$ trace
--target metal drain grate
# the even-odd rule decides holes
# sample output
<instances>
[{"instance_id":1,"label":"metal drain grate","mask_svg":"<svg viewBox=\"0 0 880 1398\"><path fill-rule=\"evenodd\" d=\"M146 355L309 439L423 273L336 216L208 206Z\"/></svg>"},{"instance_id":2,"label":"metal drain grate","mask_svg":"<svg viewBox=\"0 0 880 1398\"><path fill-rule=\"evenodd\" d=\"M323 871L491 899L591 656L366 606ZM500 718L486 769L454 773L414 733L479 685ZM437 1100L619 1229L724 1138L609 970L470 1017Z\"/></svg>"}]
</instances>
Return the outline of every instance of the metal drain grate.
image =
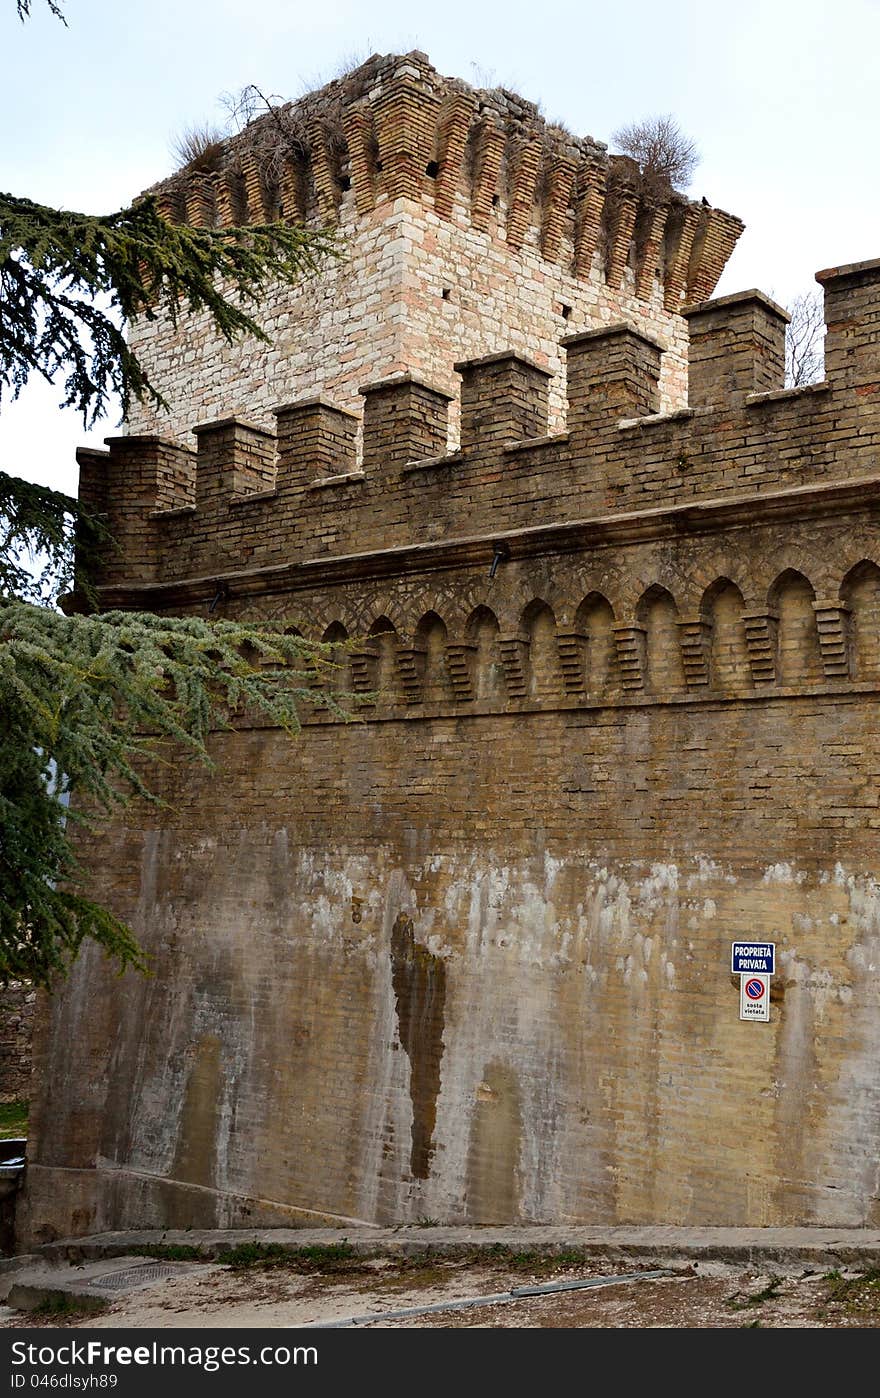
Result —
<instances>
[{"instance_id":1,"label":"metal drain grate","mask_svg":"<svg viewBox=\"0 0 880 1398\"><path fill-rule=\"evenodd\" d=\"M191 1269L179 1264L172 1264L153 1262L147 1262L104 1275L89 1282L90 1289L113 1291L121 1291L153 1284L170 1278Z\"/></svg>"}]
</instances>

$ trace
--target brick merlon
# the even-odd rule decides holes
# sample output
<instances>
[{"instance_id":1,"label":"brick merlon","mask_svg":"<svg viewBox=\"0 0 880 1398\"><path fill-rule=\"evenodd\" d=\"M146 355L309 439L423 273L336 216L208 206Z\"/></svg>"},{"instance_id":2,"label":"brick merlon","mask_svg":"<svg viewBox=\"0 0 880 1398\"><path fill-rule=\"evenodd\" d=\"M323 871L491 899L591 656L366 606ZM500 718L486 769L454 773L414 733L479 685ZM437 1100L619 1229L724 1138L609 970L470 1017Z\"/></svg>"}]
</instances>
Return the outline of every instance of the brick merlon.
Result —
<instances>
[{"instance_id":1,"label":"brick merlon","mask_svg":"<svg viewBox=\"0 0 880 1398\"><path fill-rule=\"evenodd\" d=\"M628 322L619 322L592 330L574 333L561 339L559 344L566 349L573 348L588 342L625 334L632 336L663 353L669 348L666 343L659 338L647 335L636 326Z\"/></svg>"},{"instance_id":2,"label":"brick merlon","mask_svg":"<svg viewBox=\"0 0 880 1398\"><path fill-rule=\"evenodd\" d=\"M815 273L815 280L823 286L829 282L840 281L847 279L864 279L868 281L880 278L880 259L871 259L821 270Z\"/></svg>"},{"instance_id":3,"label":"brick merlon","mask_svg":"<svg viewBox=\"0 0 880 1398\"><path fill-rule=\"evenodd\" d=\"M452 401L455 395L430 383L411 373L406 372L393 375L383 379L361 386L357 392L363 395L409 385L423 389L446 399Z\"/></svg>"},{"instance_id":4,"label":"brick merlon","mask_svg":"<svg viewBox=\"0 0 880 1398\"><path fill-rule=\"evenodd\" d=\"M293 402L278 405L271 410L273 415L277 416L300 410L304 411L318 408L327 409L346 417L359 421L359 415L348 410L340 408L327 398L319 395L292 401Z\"/></svg>"},{"instance_id":5,"label":"brick merlon","mask_svg":"<svg viewBox=\"0 0 880 1398\"><path fill-rule=\"evenodd\" d=\"M545 367L538 364L533 360L514 351L501 351L495 353L467 360L455 362L452 367L456 373L464 373L474 369L511 360L515 360L532 370L549 378L553 378L553 373Z\"/></svg>"},{"instance_id":6,"label":"brick merlon","mask_svg":"<svg viewBox=\"0 0 880 1398\"><path fill-rule=\"evenodd\" d=\"M792 319L789 312L758 289L753 288L739 292L686 306L680 312L683 318L690 319L704 313L710 313L722 308L733 307L751 302L758 303L767 311L778 316L787 323Z\"/></svg>"},{"instance_id":7,"label":"brick merlon","mask_svg":"<svg viewBox=\"0 0 880 1398\"><path fill-rule=\"evenodd\" d=\"M133 433L108 436L103 439L106 445L111 448L114 446L121 447L132 445L144 446L153 445L163 446L177 450L188 451L189 448L181 447L180 443L174 438L155 433L137 434Z\"/></svg>"},{"instance_id":8,"label":"brick merlon","mask_svg":"<svg viewBox=\"0 0 880 1398\"><path fill-rule=\"evenodd\" d=\"M232 427L239 428L271 438L273 434L266 429L240 418L231 416L226 418L213 420L196 425L190 429L193 435L199 436L201 434Z\"/></svg>"}]
</instances>

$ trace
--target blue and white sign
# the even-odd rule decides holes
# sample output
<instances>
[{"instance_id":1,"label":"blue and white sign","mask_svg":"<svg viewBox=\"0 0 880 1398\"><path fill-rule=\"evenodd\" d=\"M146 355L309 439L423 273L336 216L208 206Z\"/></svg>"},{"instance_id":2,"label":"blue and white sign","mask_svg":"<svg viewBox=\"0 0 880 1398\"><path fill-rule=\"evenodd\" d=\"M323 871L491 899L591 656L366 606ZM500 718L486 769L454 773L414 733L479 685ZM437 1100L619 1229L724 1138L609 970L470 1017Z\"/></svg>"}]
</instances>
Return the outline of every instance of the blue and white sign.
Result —
<instances>
[{"instance_id":1,"label":"blue and white sign","mask_svg":"<svg viewBox=\"0 0 880 1398\"><path fill-rule=\"evenodd\" d=\"M745 975L752 972L768 975L775 974L775 943L741 942L732 942L731 969L733 973Z\"/></svg>"}]
</instances>

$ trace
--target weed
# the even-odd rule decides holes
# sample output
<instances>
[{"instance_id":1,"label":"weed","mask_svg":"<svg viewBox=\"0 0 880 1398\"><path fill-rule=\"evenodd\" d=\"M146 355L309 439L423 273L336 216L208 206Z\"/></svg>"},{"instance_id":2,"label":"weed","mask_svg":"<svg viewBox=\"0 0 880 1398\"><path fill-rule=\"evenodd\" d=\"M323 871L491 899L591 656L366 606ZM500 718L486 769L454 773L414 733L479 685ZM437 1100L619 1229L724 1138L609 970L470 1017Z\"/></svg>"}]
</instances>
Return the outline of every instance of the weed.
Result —
<instances>
[{"instance_id":1,"label":"weed","mask_svg":"<svg viewBox=\"0 0 880 1398\"><path fill-rule=\"evenodd\" d=\"M374 1273L357 1288L364 1294L375 1295L377 1290L387 1291L417 1289L440 1285L455 1270L448 1261L419 1262L414 1259L397 1259L391 1267Z\"/></svg>"},{"instance_id":2,"label":"weed","mask_svg":"<svg viewBox=\"0 0 880 1398\"><path fill-rule=\"evenodd\" d=\"M833 1283L831 1289L825 1298L823 1311L830 1305L836 1305L851 1313L880 1313L880 1267L874 1267L853 1277L844 1278L838 1270L826 1275L825 1279Z\"/></svg>"},{"instance_id":3,"label":"weed","mask_svg":"<svg viewBox=\"0 0 880 1398\"><path fill-rule=\"evenodd\" d=\"M725 1304L734 1310L742 1310L754 1306L761 1305L766 1301L778 1299L778 1291L783 1282L781 1277L773 1276L762 1290L744 1295L739 1292L726 1299Z\"/></svg>"},{"instance_id":4,"label":"weed","mask_svg":"<svg viewBox=\"0 0 880 1398\"><path fill-rule=\"evenodd\" d=\"M476 1260L487 1257L511 1271L527 1273L534 1275L551 1275L572 1267L583 1267L585 1260L583 1253L576 1250L547 1251L539 1249L517 1250L503 1244L497 1244L481 1253Z\"/></svg>"},{"instance_id":5,"label":"weed","mask_svg":"<svg viewBox=\"0 0 880 1398\"><path fill-rule=\"evenodd\" d=\"M212 171L218 168L223 148L224 134L219 128L207 125L188 127L171 140L171 153L177 162L178 168L199 171Z\"/></svg>"},{"instance_id":6,"label":"weed","mask_svg":"<svg viewBox=\"0 0 880 1398\"><path fill-rule=\"evenodd\" d=\"M277 1243L262 1243L255 1241L224 1250L218 1254L217 1260L235 1270L285 1268L292 1271L307 1273L320 1272L361 1271L368 1259L365 1255L357 1253L353 1246L346 1242L335 1244L306 1247L293 1247Z\"/></svg>"}]
</instances>

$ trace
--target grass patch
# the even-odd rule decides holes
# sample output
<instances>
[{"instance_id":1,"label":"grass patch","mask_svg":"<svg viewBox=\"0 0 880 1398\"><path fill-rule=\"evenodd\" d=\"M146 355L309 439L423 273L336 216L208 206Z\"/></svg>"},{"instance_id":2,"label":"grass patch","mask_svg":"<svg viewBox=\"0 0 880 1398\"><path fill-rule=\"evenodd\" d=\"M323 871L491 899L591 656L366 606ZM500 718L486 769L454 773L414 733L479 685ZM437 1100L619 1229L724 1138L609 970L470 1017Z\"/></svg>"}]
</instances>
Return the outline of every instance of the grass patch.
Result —
<instances>
[{"instance_id":1,"label":"grass patch","mask_svg":"<svg viewBox=\"0 0 880 1398\"><path fill-rule=\"evenodd\" d=\"M295 1247L274 1243L261 1243L255 1241L224 1250L218 1254L217 1260L236 1271L281 1268L301 1273L323 1273L356 1272L364 1270L369 1260L366 1255L358 1253L352 1245L345 1242L335 1244Z\"/></svg>"},{"instance_id":2,"label":"grass patch","mask_svg":"<svg viewBox=\"0 0 880 1398\"><path fill-rule=\"evenodd\" d=\"M10 1139L27 1137L28 1125L29 1102L22 1100L0 1105L0 1139Z\"/></svg>"},{"instance_id":3,"label":"grass patch","mask_svg":"<svg viewBox=\"0 0 880 1398\"><path fill-rule=\"evenodd\" d=\"M574 1267L583 1267L586 1260L582 1252L575 1250L563 1250L550 1252L538 1249L518 1250L502 1243L476 1253L474 1261L490 1261L495 1264L501 1264L507 1269L516 1273L527 1273L531 1275L549 1276Z\"/></svg>"},{"instance_id":4,"label":"grass patch","mask_svg":"<svg viewBox=\"0 0 880 1398\"><path fill-rule=\"evenodd\" d=\"M830 1306L836 1306L851 1314L871 1315L880 1317L880 1267L874 1267L856 1276L845 1278L839 1273L829 1273L826 1278L833 1283L825 1299L823 1310Z\"/></svg>"},{"instance_id":5,"label":"grass patch","mask_svg":"<svg viewBox=\"0 0 880 1398\"><path fill-rule=\"evenodd\" d=\"M395 1258L388 1268L369 1268L370 1278L362 1283L359 1288L363 1293L373 1295L380 1291L397 1291L438 1285L449 1277L456 1269L456 1264L448 1259L437 1259L427 1255Z\"/></svg>"}]
</instances>

